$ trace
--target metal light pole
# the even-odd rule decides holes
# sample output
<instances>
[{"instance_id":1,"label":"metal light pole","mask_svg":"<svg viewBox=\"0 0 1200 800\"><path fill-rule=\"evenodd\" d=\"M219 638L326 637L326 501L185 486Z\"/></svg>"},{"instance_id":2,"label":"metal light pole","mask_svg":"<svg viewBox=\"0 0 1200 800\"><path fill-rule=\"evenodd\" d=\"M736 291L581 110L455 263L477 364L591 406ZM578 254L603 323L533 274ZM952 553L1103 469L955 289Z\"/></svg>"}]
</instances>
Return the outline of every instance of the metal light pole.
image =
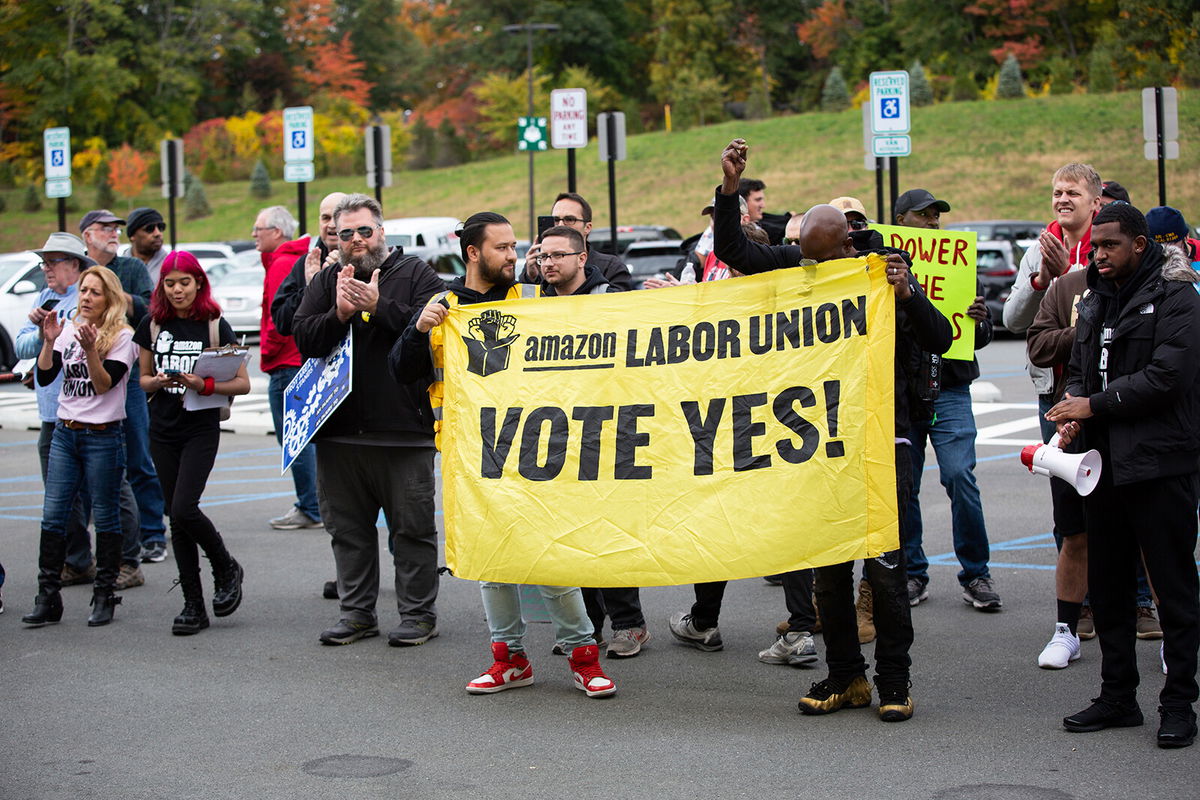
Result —
<instances>
[{"instance_id":1,"label":"metal light pole","mask_svg":"<svg viewBox=\"0 0 1200 800\"><path fill-rule=\"evenodd\" d=\"M509 33L525 32L527 36L528 113L529 118L534 117L534 96L532 68L533 64L532 57L533 31L537 30L546 31L556 31L560 29L560 25L548 23L527 23L523 24L504 25L503 30ZM529 165L529 220L530 232L529 239L531 243L535 240L536 232L536 224L534 178L534 152L531 148L528 153Z\"/></svg>"}]
</instances>

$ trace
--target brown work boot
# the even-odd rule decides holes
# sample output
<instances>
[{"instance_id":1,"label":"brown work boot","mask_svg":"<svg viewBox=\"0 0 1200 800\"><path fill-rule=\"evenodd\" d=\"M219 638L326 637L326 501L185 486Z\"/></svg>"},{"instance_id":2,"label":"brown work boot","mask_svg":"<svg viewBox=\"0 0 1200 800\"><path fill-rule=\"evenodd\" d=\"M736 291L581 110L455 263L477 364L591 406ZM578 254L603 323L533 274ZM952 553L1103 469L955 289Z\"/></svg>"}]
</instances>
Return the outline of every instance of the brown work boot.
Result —
<instances>
[{"instance_id":1,"label":"brown work boot","mask_svg":"<svg viewBox=\"0 0 1200 800\"><path fill-rule=\"evenodd\" d=\"M81 571L68 564L64 563L61 572L60 581L62 586L69 586L93 583L96 576L96 562L93 560L86 569Z\"/></svg>"},{"instance_id":2,"label":"brown work boot","mask_svg":"<svg viewBox=\"0 0 1200 800\"><path fill-rule=\"evenodd\" d=\"M1163 632L1161 626L1155 615L1154 609L1150 607L1143 607L1139 606L1136 610L1136 637L1139 639L1163 639Z\"/></svg>"},{"instance_id":3,"label":"brown work boot","mask_svg":"<svg viewBox=\"0 0 1200 800\"><path fill-rule=\"evenodd\" d=\"M856 606L856 611L858 631L859 644L865 644L874 641L876 637L876 631L873 619L873 593L869 582L864 579L859 582L859 594Z\"/></svg>"},{"instance_id":4,"label":"brown work boot","mask_svg":"<svg viewBox=\"0 0 1200 800\"><path fill-rule=\"evenodd\" d=\"M1082 640L1088 640L1092 639L1096 636L1092 611L1090 606L1085 606L1082 607L1076 630L1077 636Z\"/></svg>"}]
</instances>

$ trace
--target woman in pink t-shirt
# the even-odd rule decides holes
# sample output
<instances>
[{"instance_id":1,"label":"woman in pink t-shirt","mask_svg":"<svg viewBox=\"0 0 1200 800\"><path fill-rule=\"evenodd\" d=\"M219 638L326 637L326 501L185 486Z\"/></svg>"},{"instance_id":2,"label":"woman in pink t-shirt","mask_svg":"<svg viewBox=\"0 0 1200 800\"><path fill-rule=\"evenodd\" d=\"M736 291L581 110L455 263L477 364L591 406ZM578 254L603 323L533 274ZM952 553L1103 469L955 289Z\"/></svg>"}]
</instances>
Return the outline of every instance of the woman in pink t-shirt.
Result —
<instances>
[{"instance_id":1,"label":"woman in pink t-shirt","mask_svg":"<svg viewBox=\"0 0 1200 800\"><path fill-rule=\"evenodd\" d=\"M34 628L61 621L63 609L59 588L66 547L65 527L76 496L85 482L90 496L96 532L97 567L89 626L104 626L112 621L114 608L122 599L114 594L122 550L122 530L119 517L119 491L125 465L123 422L125 418L125 393L130 368L136 356L131 330L125 321L126 301L119 279L110 269L98 266L87 269L80 277L78 306L74 319L62 323L54 313L42 322L43 345L37 359L37 384L46 386L62 372L63 378L58 404L58 417L52 437L46 480L39 557L39 590L33 611L21 620Z\"/></svg>"}]
</instances>

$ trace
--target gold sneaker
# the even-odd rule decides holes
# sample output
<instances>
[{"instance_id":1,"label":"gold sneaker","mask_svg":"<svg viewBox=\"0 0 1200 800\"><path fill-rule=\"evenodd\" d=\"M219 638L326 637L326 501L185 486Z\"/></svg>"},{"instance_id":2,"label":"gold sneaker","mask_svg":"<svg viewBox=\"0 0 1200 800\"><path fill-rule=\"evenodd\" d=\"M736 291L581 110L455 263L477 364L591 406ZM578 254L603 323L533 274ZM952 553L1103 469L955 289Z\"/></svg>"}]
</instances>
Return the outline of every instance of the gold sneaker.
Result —
<instances>
[{"instance_id":1,"label":"gold sneaker","mask_svg":"<svg viewBox=\"0 0 1200 800\"><path fill-rule=\"evenodd\" d=\"M870 706L872 697L872 688L863 675L857 675L847 684L830 678L814 683L807 694L801 698L798 705L801 713L808 715L821 715L831 713L843 708L861 708Z\"/></svg>"}]
</instances>

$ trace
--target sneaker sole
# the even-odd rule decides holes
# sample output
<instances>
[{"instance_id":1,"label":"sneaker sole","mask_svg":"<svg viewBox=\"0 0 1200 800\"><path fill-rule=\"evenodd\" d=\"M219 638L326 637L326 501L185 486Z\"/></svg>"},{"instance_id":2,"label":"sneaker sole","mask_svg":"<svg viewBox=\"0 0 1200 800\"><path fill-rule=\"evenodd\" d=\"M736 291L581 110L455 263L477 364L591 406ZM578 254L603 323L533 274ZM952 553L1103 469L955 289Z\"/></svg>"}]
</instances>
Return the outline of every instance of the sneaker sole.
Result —
<instances>
[{"instance_id":1,"label":"sneaker sole","mask_svg":"<svg viewBox=\"0 0 1200 800\"><path fill-rule=\"evenodd\" d=\"M388 645L396 647L418 646L425 643L431 639L439 637L439 633L435 627L430 633L422 637L416 638L402 638L389 636L388 641Z\"/></svg>"},{"instance_id":2,"label":"sneaker sole","mask_svg":"<svg viewBox=\"0 0 1200 800\"><path fill-rule=\"evenodd\" d=\"M198 634L201 630L206 629L210 626L209 620L205 619L197 626L184 626L173 624L172 629L172 634L178 636L185 636Z\"/></svg>"},{"instance_id":3,"label":"sneaker sole","mask_svg":"<svg viewBox=\"0 0 1200 800\"><path fill-rule=\"evenodd\" d=\"M378 627L355 633L352 636L340 638L328 637L319 637L319 642L323 645L334 646L347 645L362 639L374 637L379 635Z\"/></svg>"},{"instance_id":4,"label":"sneaker sole","mask_svg":"<svg viewBox=\"0 0 1200 800\"><path fill-rule=\"evenodd\" d=\"M514 688L518 688L530 685L535 681L531 675L529 678L510 681L500 685L483 687L475 687L468 684L465 690L471 694L492 694Z\"/></svg>"},{"instance_id":5,"label":"sneaker sole","mask_svg":"<svg viewBox=\"0 0 1200 800\"><path fill-rule=\"evenodd\" d=\"M1141 632L1136 633L1136 638L1140 640L1160 640L1163 638L1163 634L1161 630L1157 630L1159 631Z\"/></svg>"},{"instance_id":6,"label":"sneaker sole","mask_svg":"<svg viewBox=\"0 0 1200 800\"><path fill-rule=\"evenodd\" d=\"M1002 602L998 601L990 602L985 602L979 601L964 595L963 597L964 603L973 606L975 609L986 612L994 612L1002 610Z\"/></svg>"},{"instance_id":7,"label":"sneaker sole","mask_svg":"<svg viewBox=\"0 0 1200 800\"><path fill-rule=\"evenodd\" d=\"M588 689L577 680L575 680L575 687L586 694L590 698L598 698L609 697L616 693L617 687L614 685L606 689L598 690L592 690Z\"/></svg>"},{"instance_id":8,"label":"sneaker sole","mask_svg":"<svg viewBox=\"0 0 1200 800\"><path fill-rule=\"evenodd\" d=\"M826 708L817 706L809 705L804 702L807 698L802 698L798 705L801 713L805 715L827 715L845 709L857 709L870 707L870 700L859 702L852 702L848 701L835 707ZM821 703L826 701L815 701Z\"/></svg>"},{"instance_id":9,"label":"sneaker sole","mask_svg":"<svg viewBox=\"0 0 1200 800\"><path fill-rule=\"evenodd\" d=\"M881 707L879 710L879 718L885 722L899 722L906 721L912 718L913 714L913 709L901 707L887 708Z\"/></svg>"},{"instance_id":10,"label":"sneaker sole","mask_svg":"<svg viewBox=\"0 0 1200 800\"><path fill-rule=\"evenodd\" d=\"M1145 724L1143 715L1139 714L1135 717L1129 717L1117 720L1113 720L1087 725L1073 725L1068 722L1069 718L1064 718L1063 723L1063 728L1069 732L1078 733L1082 733L1097 732L1109 728L1118 728L1139 727Z\"/></svg>"},{"instance_id":11,"label":"sneaker sole","mask_svg":"<svg viewBox=\"0 0 1200 800\"><path fill-rule=\"evenodd\" d=\"M684 637L672 631L672 635L677 642L683 645L707 652L714 652L723 650L723 643L719 643L711 644Z\"/></svg>"},{"instance_id":12,"label":"sneaker sole","mask_svg":"<svg viewBox=\"0 0 1200 800\"><path fill-rule=\"evenodd\" d=\"M930 594L927 590L922 593L915 598L910 598L909 603L910 607L914 607L918 606L922 602L926 601L930 598Z\"/></svg>"},{"instance_id":13,"label":"sneaker sole","mask_svg":"<svg viewBox=\"0 0 1200 800\"><path fill-rule=\"evenodd\" d=\"M819 659L818 655L814 654L805 654L807 655L793 656L788 656L786 663L790 666L803 666L817 662Z\"/></svg>"}]
</instances>

